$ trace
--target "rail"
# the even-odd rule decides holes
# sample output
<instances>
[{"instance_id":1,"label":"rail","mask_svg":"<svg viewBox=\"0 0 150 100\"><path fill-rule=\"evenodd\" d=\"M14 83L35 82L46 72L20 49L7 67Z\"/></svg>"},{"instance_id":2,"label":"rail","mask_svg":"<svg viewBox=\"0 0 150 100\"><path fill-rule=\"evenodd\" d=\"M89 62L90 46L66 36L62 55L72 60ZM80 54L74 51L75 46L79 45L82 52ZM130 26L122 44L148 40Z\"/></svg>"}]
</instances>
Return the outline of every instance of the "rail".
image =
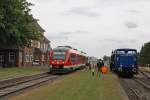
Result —
<instances>
[{"instance_id":1,"label":"rail","mask_svg":"<svg viewBox=\"0 0 150 100\"><path fill-rule=\"evenodd\" d=\"M0 98L6 97L14 93L27 89L31 87L33 87L46 82L55 80L59 78L61 76L55 75L45 75L41 76L27 80L11 84L12 85L6 85L2 87L1 86L0 93Z\"/></svg>"}]
</instances>

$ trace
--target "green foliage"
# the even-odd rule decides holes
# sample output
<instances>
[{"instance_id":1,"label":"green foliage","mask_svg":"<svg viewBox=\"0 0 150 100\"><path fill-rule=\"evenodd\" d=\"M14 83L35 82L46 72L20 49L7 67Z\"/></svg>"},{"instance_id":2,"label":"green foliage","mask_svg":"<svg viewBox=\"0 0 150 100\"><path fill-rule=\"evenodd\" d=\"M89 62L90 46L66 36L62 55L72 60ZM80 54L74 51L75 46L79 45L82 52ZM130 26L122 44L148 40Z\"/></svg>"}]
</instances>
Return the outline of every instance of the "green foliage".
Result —
<instances>
[{"instance_id":1,"label":"green foliage","mask_svg":"<svg viewBox=\"0 0 150 100\"><path fill-rule=\"evenodd\" d=\"M103 58L104 61L110 61L110 56L108 56L104 55Z\"/></svg>"},{"instance_id":2,"label":"green foliage","mask_svg":"<svg viewBox=\"0 0 150 100\"><path fill-rule=\"evenodd\" d=\"M26 46L31 43L29 42L32 40L37 40L41 37L41 33L37 31L33 22L35 21L30 13L29 5L30 7L32 4L27 2L26 0L0 0L0 45L5 47L6 45L9 46Z\"/></svg>"},{"instance_id":3,"label":"green foliage","mask_svg":"<svg viewBox=\"0 0 150 100\"><path fill-rule=\"evenodd\" d=\"M139 61L141 66L145 66L146 64L150 64L150 42L146 43L145 42L144 46L142 46L139 57Z\"/></svg>"}]
</instances>

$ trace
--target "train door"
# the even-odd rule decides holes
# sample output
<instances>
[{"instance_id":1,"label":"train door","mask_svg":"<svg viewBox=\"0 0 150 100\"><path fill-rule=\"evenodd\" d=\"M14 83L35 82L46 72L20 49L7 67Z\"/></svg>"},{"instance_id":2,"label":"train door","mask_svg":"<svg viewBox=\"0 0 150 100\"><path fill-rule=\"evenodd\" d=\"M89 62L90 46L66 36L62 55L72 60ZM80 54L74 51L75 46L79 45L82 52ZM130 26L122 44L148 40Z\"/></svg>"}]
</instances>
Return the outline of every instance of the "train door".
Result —
<instances>
[{"instance_id":1,"label":"train door","mask_svg":"<svg viewBox=\"0 0 150 100\"><path fill-rule=\"evenodd\" d=\"M71 63L73 65L77 64L76 63L76 54L74 54L72 53L70 57Z\"/></svg>"}]
</instances>

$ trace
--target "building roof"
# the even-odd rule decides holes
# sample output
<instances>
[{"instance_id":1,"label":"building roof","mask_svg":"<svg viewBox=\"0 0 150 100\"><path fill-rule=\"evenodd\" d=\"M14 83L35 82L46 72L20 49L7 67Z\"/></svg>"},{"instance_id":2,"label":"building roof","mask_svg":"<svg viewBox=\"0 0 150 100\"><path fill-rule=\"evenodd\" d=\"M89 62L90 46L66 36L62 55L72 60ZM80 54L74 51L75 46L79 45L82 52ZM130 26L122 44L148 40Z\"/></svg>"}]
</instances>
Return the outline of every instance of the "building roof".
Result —
<instances>
[{"instance_id":1,"label":"building roof","mask_svg":"<svg viewBox=\"0 0 150 100\"><path fill-rule=\"evenodd\" d=\"M38 20L39 19L35 19L31 14L30 16L31 18L35 27L39 32L44 33L46 31L39 25Z\"/></svg>"},{"instance_id":2,"label":"building roof","mask_svg":"<svg viewBox=\"0 0 150 100\"><path fill-rule=\"evenodd\" d=\"M48 40L44 35L44 40L45 42L50 43L52 41Z\"/></svg>"},{"instance_id":3,"label":"building roof","mask_svg":"<svg viewBox=\"0 0 150 100\"><path fill-rule=\"evenodd\" d=\"M34 22L35 27L39 32L44 33L45 31L39 24L37 21L39 20L34 19L33 24Z\"/></svg>"},{"instance_id":4,"label":"building roof","mask_svg":"<svg viewBox=\"0 0 150 100\"><path fill-rule=\"evenodd\" d=\"M33 16L31 16L32 19L36 29L40 32L43 33L43 38L41 40L47 43L50 43L50 39L49 41L44 35L45 30L40 26L37 19L33 18Z\"/></svg>"}]
</instances>

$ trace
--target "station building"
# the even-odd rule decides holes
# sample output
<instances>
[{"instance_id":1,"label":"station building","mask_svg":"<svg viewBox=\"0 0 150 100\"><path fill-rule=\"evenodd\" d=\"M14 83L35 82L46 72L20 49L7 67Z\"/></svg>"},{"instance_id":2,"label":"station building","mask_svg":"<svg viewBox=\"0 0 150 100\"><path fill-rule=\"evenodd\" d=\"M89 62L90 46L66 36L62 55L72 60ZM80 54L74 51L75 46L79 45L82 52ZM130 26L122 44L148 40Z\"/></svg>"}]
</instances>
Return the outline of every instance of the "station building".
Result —
<instances>
[{"instance_id":1,"label":"station building","mask_svg":"<svg viewBox=\"0 0 150 100\"><path fill-rule=\"evenodd\" d=\"M31 41L31 45L28 47L17 47L13 46L15 47L10 47L4 46L6 47L0 47L0 67L8 67L19 66L17 67L26 66L46 66L48 63L49 51L47 50L51 48L50 42L44 35L45 30L41 28L41 27L37 22L36 20L35 25L38 31L42 33L42 38L38 41Z\"/></svg>"}]
</instances>

